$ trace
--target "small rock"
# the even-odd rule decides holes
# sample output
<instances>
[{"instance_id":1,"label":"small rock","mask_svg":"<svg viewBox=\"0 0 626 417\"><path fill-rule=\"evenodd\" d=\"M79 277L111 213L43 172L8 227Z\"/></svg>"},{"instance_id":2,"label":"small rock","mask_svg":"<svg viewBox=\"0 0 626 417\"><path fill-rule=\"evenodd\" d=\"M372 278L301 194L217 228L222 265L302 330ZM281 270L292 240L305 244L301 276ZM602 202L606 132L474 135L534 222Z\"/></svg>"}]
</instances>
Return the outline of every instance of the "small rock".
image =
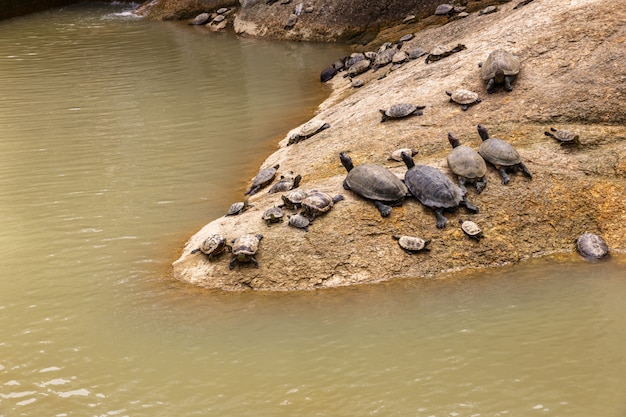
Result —
<instances>
[{"instance_id":1,"label":"small rock","mask_svg":"<svg viewBox=\"0 0 626 417\"><path fill-rule=\"evenodd\" d=\"M304 13L311 13L315 10L314 6L309 6L305 7L304 11L306 12Z\"/></svg>"},{"instance_id":2,"label":"small rock","mask_svg":"<svg viewBox=\"0 0 626 417\"><path fill-rule=\"evenodd\" d=\"M352 78L351 84L353 88L358 88L364 85L364 83L363 79L359 78L354 78L353 80Z\"/></svg>"}]
</instances>

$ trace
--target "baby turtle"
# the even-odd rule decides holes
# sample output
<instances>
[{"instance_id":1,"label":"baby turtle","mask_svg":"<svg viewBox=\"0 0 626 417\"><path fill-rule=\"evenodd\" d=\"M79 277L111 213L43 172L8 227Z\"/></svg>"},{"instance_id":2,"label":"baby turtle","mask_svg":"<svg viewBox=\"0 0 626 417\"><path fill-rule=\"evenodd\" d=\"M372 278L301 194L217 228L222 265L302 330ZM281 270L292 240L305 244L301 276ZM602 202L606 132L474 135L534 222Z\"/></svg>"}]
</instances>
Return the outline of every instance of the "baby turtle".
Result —
<instances>
[{"instance_id":1,"label":"baby turtle","mask_svg":"<svg viewBox=\"0 0 626 417\"><path fill-rule=\"evenodd\" d=\"M279 207L271 207L265 211L262 217L263 220L266 221L267 225L269 226L274 223L282 222L283 220L283 212L281 208Z\"/></svg>"},{"instance_id":2,"label":"baby turtle","mask_svg":"<svg viewBox=\"0 0 626 417\"><path fill-rule=\"evenodd\" d=\"M499 49L490 53L485 63L480 64L481 68L480 73L481 78L485 81L487 81L487 92L491 94L495 91L496 84L504 84L505 91L512 91L512 87L511 84L519 72L520 70L520 61L518 57L507 51Z\"/></svg>"},{"instance_id":3,"label":"baby turtle","mask_svg":"<svg viewBox=\"0 0 626 417\"><path fill-rule=\"evenodd\" d=\"M244 195L252 195L259 191L259 190L267 185L274 179L280 164L277 164L272 167L261 169L254 178L249 188Z\"/></svg>"},{"instance_id":4,"label":"baby turtle","mask_svg":"<svg viewBox=\"0 0 626 417\"><path fill-rule=\"evenodd\" d=\"M485 160L493 165L500 172L502 184L508 184L510 178L507 173L507 169L520 169L525 176L532 179L532 175L522 161L520 155L512 145L498 138L490 138L487 130L484 126L479 124L478 127L478 132L483 142L480 145L478 152Z\"/></svg>"},{"instance_id":5,"label":"baby turtle","mask_svg":"<svg viewBox=\"0 0 626 417\"><path fill-rule=\"evenodd\" d=\"M598 235L590 233L585 233L576 239L576 248L580 255L587 260L591 261L595 261L607 256L609 253L608 245L602 237Z\"/></svg>"},{"instance_id":6,"label":"baby turtle","mask_svg":"<svg viewBox=\"0 0 626 417\"><path fill-rule=\"evenodd\" d=\"M443 215L444 210L454 210L460 205L464 206L470 211L474 213L478 213L478 208L468 202L465 197L461 189L457 186L437 168L424 165L415 165L413 159L410 155L405 153L403 159L408 169L405 175L405 183L412 195L416 197L424 206L433 208L437 221L436 226L441 229L445 227L447 220Z\"/></svg>"},{"instance_id":7,"label":"baby turtle","mask_svg":"<svg viewBox=\"0 0 626 417\"><path fill-rule=\"evenodd\" d=\"M478 94L472 91L465 89L458 89L452 92L446 91L446 95L450 96L450 101L461 105L462 110L465 111L472 105L480 103L482 101Z\"/></svg>"},{"instance_id":8,"label":"baby turtle","mask_svg":"<svg viewBox=\"0 0 626 417\"><path fill-rule=\"evenodd\" d=\"M389 157L388 160L392 160L396 161L401 162L403 161L402 157L402 153L407 153L411 155L412 156L416 156L414 155L418 154L418 150L414 149L406 148L401 148L392 152Z\"/></svg>"},{"instance_id":9,"label":"baby turtle","mask_svg":"<svg viewBox=\"0 0 626 417\"><path fill-rule=\"evenodd\" d=\"M293 227L294 227L308 231L308 228L311 223L309 219L304 216L300 214L294 214L296 215L289 216L289 225Z\"/></svg>"},{"instance_id":10,"label":"baby turtle","mask_svg":"<svg viewBox=\"0 0 626 417\"><path fill-rule=\"evenodd\" d=\"M478 240L483 237L482 231L478 225L474 222L469 220L465 220L459 219L459 222L464 233L471 238Z\"/></svg>"},{"instance_id":11,"label":"baby turtle","mask_svg":"<svg viewBox=\"0 0 626 417\"><path fill-rule=\"evenodd\" d=\"M425 63L428 64L428 63L440 60L455 53L459 52L466 49L466 46L462 44L458 44L451 48L447 46L437 46L430 52L425 60Z\"/></svg>"},{"instance_id":12,"label":"baby turtle","mask_svg":"<svg viewBox=\"0 0 626 417\"><path fill-rule=\"evenodd\" d=\"M485 161L474 149L460 144L460 140L452 133L448 133L448 139L453 149L447 156L447 162L449 167L458 178L460 187L464 194L468 191L465 186L466 182L474 183L477 193L481 193L486 186L486 176L487 169Z\"/></svg>"},{"instance_id":13,"label":"baby turtle","mask_svg":"<svg viewBox=\"0 0 626 417\"><path fill-rule=\"evenodd\" d=\"M386 110L380 109L379 111L382 115L381 122L385 122L389 119L395 119L404 118L409 116L418 115L418 116L423 114L422 110L426 107L408 103L401 103L399 104L395 104L391 106Z\"/></svg>"},{"instance_id":14,"label":"baby turtle","mask_svg":"<svg viewBox=\"0 0 626 417\"><path fill-rule=\"evenodd\" d=\"M317 119L313 119L306 123L301 126L299 130L290 136L288 142L287 146L298 143L311 137L325 129L330 128L330 124L322 120Z\"/></svg>"},{"instance_id":15,"label":"baby turtle","mask_svg":"<svg viewBox=\"0 0 626 417\"><path fill-rule=\"evenodd\" d=\"M303 200L307 197L308 193L302 189L296 189L281 196L283 202L282 206L291 209L296 209L300 208Z\"/></svg>"},{"instance_id":16,"label":"baby turtle","mask_svg":"<svg viewBox=\"0 0 626 417\"><path fill-rule=\"evenodd\" d=\"M316 190L311 190L303 201L301 202L304 214L312 221L317 216L327 212L332 208L334 204L344 199L343 195L337 195L333 197L326 193Z\"/></svg>"},{"instance_id":17,"label":"baby turtle","mask_svg":"<svg viewBox=\"0 0 626 417\"><path fill-rule=\"evenodd\" d=\"M213 234L203 241L199 247L191 251L190 253L193 254L201 252L208 256L209 261L213 261L217 257L226 251L231 251L231 246L227 244L227 241L225 237L219 234Z\"/></svg>"},{"instance_id":18,"label":"baby turtle","mask_svg":"<svg viewBox=\"0 0 626 417\"><path fill-rule=\"evenodd\" d=\"M545 135L553 138L560 142L561 146L575 144L580 147L579 135L573 133L565 130L558 130L552 127L551 126L550 131L545 131Z\"/></svg>"},{"instance_id":19,"label":"baby turtle","mask_svg":"<svg viewBox=\"0 0 626 417\"><path fill-rule=\"evenodd\" d=\"M259 266L255 256L259 248L259 244L264 235L246 234L232 240L232 254L233 256L229 264L229 269L233 269L236 263L247 263L252 262L257 269Z\"/></svg>"},{"instance_id":20,"label":"baby turtle","mask_svg":"<svg viewBox=\"0 0 626 417\"><path fill-rule=\"evenodd\" d=\"M251 207L253 207L253 205L249 204L248 199L246 199L242 202L237 202L232 204L229 208L226 214L226 216L236 215L240 215L241 214L246 210Z\"/></svg>"},{"instance_id":21,"label":"baby turtle","mask_svg":"<svg viewBox=\"0 0 626 417\"><path fill-rule=\"evenodd\" d=\"M403 236L393 235L393 238L397 240L399 245L405 252L409 254L413 254L422 251L429 251L430 249L428 246L431 241L430 239L426 240L418 237L408 236Z\"/></svg>"},{"instance_id":22,"label":"baby turtle","mask_svg":"<svg viewBox=\"0 0 626 417\"><path fill-rule=\"evenodd\" d=\"M348 173L343 183L344 189L351 190L362 197L373 202L379 211L382 217L389 217L393 206L398 206L402 204L408 192L407 188L403 182L393 173L388 169L380 165L369 163L362 164L355 167L350 157L342 152L340 158L342 164Z\"/></svg>"},{"instance_id":23,"label":"baby turtle","mask_svg":"<svg viewBox=\"0 0 626 417\"><path fill-rule=\"evenodd\" d=\"M281 175L280 179L276 183L272 185L268 191L268 193L286 192L295 188L298 188L302 178L300 174L294 175L293 171L291 171L287 174Z\"/></svg>"}]
</instances>

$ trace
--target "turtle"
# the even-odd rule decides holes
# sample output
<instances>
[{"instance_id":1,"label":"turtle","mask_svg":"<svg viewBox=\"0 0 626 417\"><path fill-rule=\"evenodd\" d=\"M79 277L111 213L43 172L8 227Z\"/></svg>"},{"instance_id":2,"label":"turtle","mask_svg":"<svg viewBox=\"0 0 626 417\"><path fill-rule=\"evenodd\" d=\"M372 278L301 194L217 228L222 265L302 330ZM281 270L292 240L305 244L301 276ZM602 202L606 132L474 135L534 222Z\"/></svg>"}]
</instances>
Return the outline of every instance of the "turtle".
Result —
<instances>
[{"instance_id":1,"label":"turtle","mask_svg":"<svg viewBox=\"0 0 626 417\"><path fill-rule=\"evenodd\" d=\"M226 16L219 14L213 19L211 23L219 23L225 20L226 18Z\"/></svg>"},{"instance_id":2,"label":"turtle","mask_svg":"<svg viewBox=\"0 0 626 417\"><path fill-rule=\"evenodd\" d=\"M216 10L217 15L218 14L224 14L228 12L229 10L229 8L225 7L223 7Z\"/></svg>"},{"instance_id":3,"label":"turtle","mask_svg":"<svg viewBox=\"0 0 626 417\"><path fill-rule=\"evenodd\" d=\"M206 23L209 19L211 14L207 13L200 13L193 19L188 23L191 25L202 25Z\"/></svg>"},{"instance_id":4,"label":"turtle","mask_svg":"<svg viewBox=\"0 0 626 417\"><path fill-rule=\"evenodd\" d=\"M312 221L317 216L327 212L332 208L334 204L344 199L343 195L337 195L333 197L324 192L316 190L311 190L301 204L302 206L304 215L308 217Z\"/></svg>"},{"instance_id":5,"label":"turtle","mask_svg":"<svg viewBox=\"0 0 626 417\"><path fill-rule=\"evenodd\" d=\"M426 240L418 237L410 236L402 235L404 236L396 235L391 236L397 240L399 245L405 252L409 254L413 254L422 251L429 251L430 249L428 246L431 241L430 239Z\"/></svg>"},{"instance_id":6,"label":"turtle","mask_svg":"<svg viewBox=\"0 0 626 417\"><path fill-rule=\"evenodd\" d=\"M478 240L483 237L482 231L480 227L474 222L470 220L466 220L458 219L459 222L464 233L471 238Z\"/></svg>"},{"instance_id":7,"label":"turtle","mask_svg":"<svg viewBox=\"0 0 626 417\"><path fill-rule=\"evenodd\" d=\"M414 149L406 148L399 148L391 153L388 159L388 160L392 160L396 161L401 162L403 161L402 157L402 153L408 153L412 156L414 156L418 154L418 150Z\"/></svg>"},{"instance_id":8,"label":"turtle","mask_svg":"<svg viewBox=\"0 0 626 417\"><path fill-rule=\"evenodd\" d=\"M229 264L229 269L233 269L236 263L253 263L256 268L260 267L255 257L255 256L259 248L260 241L263 239L263 235L259 234L245 234L232 240L232 257Z\"/></svg>"},{"instance_id":9,"label":"turtle","mask_svg":"<svg viewBox=\"0 0 626 417\"><path fill-rule=\"evenodd\" d=\"M417 48L412 49L408 54L409 59L411 60L419 58L428 53L423 49L419 47L415 47Z\"/></svg>"},{"instance_id":10,"label":"turtle","mask_svg":"<svg viewBox=\"0 0 626 417\"><path fill-rule=\"evenodd\" d=\"M490 138L487 129L479 123L478 128L478 132L483 142L480 145L478 152L485 160L499 170L502 184L508 184L510 178L507 173L507 169L520 169L527 178L532 179L532 175L528 169L521 160L521 157L515 148L507 142L498 138Z\"/></svg>"},{"instance_id":11,"label":"turtle","mask_svg":"<svg viewBox=\"0 0 626 417\"><path fill-rule=\"evenodd\" d=\"M407 153L403 153L403 160L407 166L404 181L409 191L424 205L433 209L437 220L436 224L438 229L444 228L447 222L443 214L444 210L453 210L462 205L471 212L478 213L478 208L467 201L460 187L456 186L449 178L438 169L427 165L416 165L412 157Z\"/></svg>"},{"instance_id":12,"label":"turtle","mask_svg":"<svg viewBox=\"0 0 626 417\"><path fill-rule=\"evenodd\" d=\"M382 217L388 217L391 213L392 207L401 205L408 193L406 185L390 170L383 166L371 163L360 164L355 167L350 157L343 152L339 154L342 164L348 173L343 183L344 189L350 190L364 198L373 202L379 211Z\"/></svg>"},{"instance_id":13,"label":"turtle","mask_svg":"<svg viewBox=\"0 0 626 417\"><path fill-rule=\"evenodd\" d=\"M288 193L281 195L281 200L282 198L283 203L280 207L285 207L289 209L297 209L301 207L302 201L306 198L308 194L305 190L301 189L296 189Z\"/></svg>"},{"instance_id":14,"label":"turtle","mask_svg":"<svg viewBox=\"0 0 626 417\"><path fill-rule=\"evenodd\" d=\"M504 84L505 91L512 91L511 84L519 72L521 67L519 58L513 54L502 49L497 49L490 53L487 59L484 63L479 64L480 68L480 75L483 80L487 82L487 92L491 94L495 91L496 84Z\"/></svg>"},{"instance_id":15,"label":"turtle","mask_svg":"<svg viewBox=\"0 0 626 417\"><path fill-rule=\"evenodd\" d=\"M362 87L365 83L363 79L359 78L353 78L351 81L351 86L354 88L358 88Z\"/></svg>"},{"instance_id":16,"label":"turtle","mask_svg":"<svg viewBox=\"0 0 626 417\"><path fill-rule=\"evenodd\" d=\"M281 175L280 179L276 183L272 185L268 191L268 193L286 192L299 187L302 177L300 174L294 176L293 171L289 171L289 173Z\"/></svg>"},{"instance_id":17,"label":"turtle","mask_svg":"<svg viewBox=\"0 0 626 417\"><path fill-rule=\"evenodd\" d=\"M609 255L609 249L605 240L599 235L591 233L584 233L576 239L576 248L580 255L587 260L592 261L596 261Z\"/></svg>"},{"instance_id":18,"label":"turtle","mask_svg":"<svg viewBox=\"0 0 626 417\"><path fill-rule=\"evenodd\" d=\"M289 138L287 146L298 143L309 138L318 133L326 129L330 128L330 124L323 120L319 119L312 119L300 127L297 132L293 133Z\"/></svg>"},{"instance_id":19,"label":"turtle","mask_svg":"<svg viewBox=\"0 0 626 417\"><path fill-rule=\"evenodd\" d=\"M395 119L404 118L409 116L418 115L418 116L423 114L422 110L426 107L409 103L400 103L390 106L387 110L381 109L379 111L382 115L381 123L391 119Z\"/></svg>"},{"instance_id":20,"label":"turtle","mask_svg":"<svg viewBox=\"0 0 626 417\"><path fill-rule=\"evenodd\" d=\"M274 223L282 222L283 221L283 217L284 215L282 209L279 207L271 207L265 211L262 217L262 218L268 225L269 226Z\"/></svg>"},{"instance_id":21,"label":"turtle","mask_svg":"<svg viewBox=\"0 0 626 417\"><path fill-rule=\"evenodd\" d=\"M226 216L236 215L240 215L241 214L249 208L255 206L250 204L249 203L248 199L246 199L242 202L236 202L231 205L228 210L226 214Z\"/></svg>"},{"instance_id":22,"label":"turtle","mask_svg":"<svg viewBox=\"0 0 626 417\"><path fill-rule=\"evenodd\" d=\"M345 68L347 69L349 68L358 62L366 59L364 54L362 53L354 53L347 58L346 57L345 64Z\"/></svg>"},{"instance_id":23,"label":"turtle","mask_svg":"<svg viewBox=\"0 0 626 417\"><path fill-rule=\"evenodd\" d=\"M403 51L398 51L393 55L392 59L392 63L395 64L401 64L407 61L408 61L409 58L407 53Z\"/></svg>"},{"instance_id":24,"label":"turtle","mask_svg":"<svg viewBox=\"0 0 626 417\"><path fill-rule=\"evenodd\" d=\"M448 139L453 149L447 156L447 163L452 172L458 177L459 185L464 194L467 191L465 186L466 182L474 183L477 193L480 194L486 186L486 177L487 167L485 161L474 149L460 144L460 140L453 134L449 132Z\"/></svg>"},{"instance_id":25,"label":"turtle","mask_svg":"<svg viewBox=\"0 0 626 417\"><path fill-rule=\"evenodd\" d=\"M480 103L482 101L478 94L472 91L465 89L458 89L452 92L446 91L446 95L450 96L450 101L461 105L462 110L465 111L472 105Z\"/></svg>"},{"instance_id":26,"label":"turtle","mask_svg":"<svg viewBox=\"0 0 626 417\"><path fill-rule=\"evenodd\" d=\"M338 69L333 66L331 66L321 71L320 76L320 81L322 82L326 82L333 78L337 73Z\"/></svg>"},{"instance_id":27,"label":"turtle","mask_svg":"<svg viewBox=\"0 0 626 417\"><path fill-rule=\"evenodd\" d=\"M288 217L289 217L289 222L288 224L293 227L294 227L308 231L308 228L312 221L303 215L299 213Z\"/></svg>"},{"instance_id":28,"label":"turtle","mask_svg":"<svg viewBox=\"0 0 626 417\"><path fill-rule=\"evenodd\" d=\"M458 44L454 47L444 46L437 46L430 52L425 60L426 65L431 62L437 61L453 54L461 51L466 49L466 46L462 44Z\"/></svg>"},{"instance_id":29,"label":"turtle","mask_svg":"<svg viewBox=\"0 0 626 417\"><path fill-rule=\"evenodd\" d=\"M450 4L439 4L436 9L434 13L436 15L447 15L454 12L454 6Z\"/></svg>"},{"instance_id":30,"label":"turtle","mask_svg":"<svg viewBox=\"0 0 626 417\"><path fill-rule=\"evenodd\" d=\"M579 147L581 144L579 139L579 135L573 133L565 130L558 130L552 127L551 126L550 131L543 132L545 135L553 138L560 142L561 146L575 144Z\"/></svg>"},{"instance_id":31,"label":"turtle","mask_svg":"<svg viewBox=\"0 0 626 417\"><path fill-rule=\"evenodd\" d=\"M363 59L358 61L352 65L348 67L347 71L344 77L353 77L362 73L363 73L369 69L371 65L371 61L367 59Z\"/></svg>"},{"instance_id":32,"label":"turtle","mask_svg":"<svg viewBox=\"0 0 626 417\"><path fill-rule=\"evenodd\" d=\"M191 251L190 253L193 254L201 252L208 256L209 261L213 261L217 257L226 251L231 251L231 246L227 243L227 239L223 236L219 234L212 234L203 241L199 247Z\"/></svg>"},{"instance_id":33,"label":"turtle","mask_svg":"<svg viewBox=\"0 0 626 417\"><path fill-rule=\"evenodd\" d=\"M377 53L376 57L372 65L372 71L374 72L383 67L391 63L394 55L396 54L397 50L393 48L389 47L388 49L385 49Z\"/></svg>"},{"instance_id":34,"label":"turtle","mask_svg":"<svg viewBox=\"0 0 626 417\"><path fill-rule=\"evenodd\" d=\"M400 37L398 40L399 45L401 45L405 42L409 41L409 40L413 39L414 35L413 33L409 33Z\"/></svg>"},{"instance_id":35,"label":"turtle","mask_svg":"<svg viewBox=\"0 0 626 417\"><path fill-rule=\"evenodd\" d=\"M285 29L289 29L293 28L296 24L298 19L298 15L294 13L290 14L286 21L285 20L284 27Z\"/></svg>"},{"instance_id":36,"label":"turtle","mask_svg":"<svg viewBox=\"0 0 626 417\"><path fill-rule=\"evenodd\" d=\"M498 8L496 6L492 5L490 5L481 10L476 14L479 16L493 13L497 11L498 11Z\"/></svg>"},{"instance_id":37,"label":"turtle","mask_svg":"<svg viewBox=\"0 0 626 417\"><path fill-rule=\"evenodd\" d=\"M254 178L249 188L244 195L253 195L261 189L267 185L274 179L276 174L279 167L279 164L274 165L274 166L266 168L260 170Z\"/></svg>"}]
</instances>

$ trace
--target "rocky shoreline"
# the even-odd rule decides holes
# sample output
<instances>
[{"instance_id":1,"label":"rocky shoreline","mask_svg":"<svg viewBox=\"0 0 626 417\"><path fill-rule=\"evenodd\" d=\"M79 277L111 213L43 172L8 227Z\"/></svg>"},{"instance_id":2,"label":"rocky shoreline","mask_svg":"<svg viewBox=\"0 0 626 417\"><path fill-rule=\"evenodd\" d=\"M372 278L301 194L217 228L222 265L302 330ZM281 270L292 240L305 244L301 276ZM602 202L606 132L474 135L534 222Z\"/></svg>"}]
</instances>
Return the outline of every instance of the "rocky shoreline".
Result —
<instances>
[{"instance_id":1,"label":"rocky shoreline","mask_svg":"<svg viewBox=\"0 0 626 417\"><path fill-rule=\"evenodd\" d=\"M602 234L614 254L626 250L626 112L621 108L626 98L626 52L624 48L626 11L609 0L536 0L518 9L515 3L499 4L497 13L482 15L474 12L462 19L451 19L446 25L421 30L401 46L406 52L418 47L430 52L440 45L465 45L467 49L428 64L422 59L410 60L391 72L391 65L359 75L364 84L358 88L340 75L332 78L333 94L323 103L314 119L330 123L330 128L288 147L289 139L299 128L289 132L261 167L279 166L278 175L291 171L302 175L301 188L345 196L331 210L315 219L307 232L288 226L285 222L269 225L261 218L265 210L281 203L280 194L267 194L267 187L249 198L253 206L239 215L216 218L188 240L179 259L171 265L174 278L195 285L226 290L305 290L377 282L401 278L434 277L447 271L512 264L536 256L573 251L576 237L586 232ZM492 134L514 145L533 176L532 180L514 173L508 186L501 183L498 171L488 168L486 189L478 195L470 186L467 197L480 209L475 215L461 209L446 215L450 221L443 230L436 227L432 211L411 197L385 217L369 202L342 187L346 172L339 159L339 152L347 152L356 164L370 162L385 166L402 179L406 170L405 164L387 159L395 148L417 148L416 163L436 167L453 179L445 159L451 149L446 133L453 132L464 145L477 149L481 142L475 127L483 123ZM256 258L259 268L245 262L229 270L230 254L225 253L211 261L201 253L190 253L215 232L232 239L245 234L263 235ZM521 70L510 93L499 88L494 94L487 94L477 66L493 49L507 49L521 58ZM423 115L381 123L379 110L404 102L424 105ZM431 240L430 251L409 255L400 248L393 235L412 235ZM462 87L479 93L483 101L464 111L444 93ZM543 133L551 127L572 130L580 136L581 146L565 147ZM468 239L457 222L468 217L482 227L484 239ZM404 35L397 28L387 30L384 34Z\"/></svg>"}]
</instances>

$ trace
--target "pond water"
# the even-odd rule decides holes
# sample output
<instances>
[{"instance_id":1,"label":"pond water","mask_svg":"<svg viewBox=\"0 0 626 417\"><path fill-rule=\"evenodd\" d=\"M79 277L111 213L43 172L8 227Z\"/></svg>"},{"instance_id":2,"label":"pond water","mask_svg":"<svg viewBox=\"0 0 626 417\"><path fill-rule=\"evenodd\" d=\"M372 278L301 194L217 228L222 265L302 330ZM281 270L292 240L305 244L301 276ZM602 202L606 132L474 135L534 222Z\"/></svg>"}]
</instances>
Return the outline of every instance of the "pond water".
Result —
<instances>
[{"instance_id":1,"label":"pond water","mask_svg":"<svg viewBox=\"0 0 626 417\"><path fill-rule=\"evenodd\" d=\"M261 41L214 33L180 23L149 22L133 17L120 5L84 4L0 22L0 330L0 417L27 416L438 416L626 416L626 302L626 259L618 256L593 265L572 254L528 262L515 267L450 275L441 280L410 280L378 285L299 293L224 293L191 287L171 280L168 269L189 236L225 211L288 130L309 119L328 91L318 81L319 70L346 51L341 46Z\"/></svg>"}]
</instances>

